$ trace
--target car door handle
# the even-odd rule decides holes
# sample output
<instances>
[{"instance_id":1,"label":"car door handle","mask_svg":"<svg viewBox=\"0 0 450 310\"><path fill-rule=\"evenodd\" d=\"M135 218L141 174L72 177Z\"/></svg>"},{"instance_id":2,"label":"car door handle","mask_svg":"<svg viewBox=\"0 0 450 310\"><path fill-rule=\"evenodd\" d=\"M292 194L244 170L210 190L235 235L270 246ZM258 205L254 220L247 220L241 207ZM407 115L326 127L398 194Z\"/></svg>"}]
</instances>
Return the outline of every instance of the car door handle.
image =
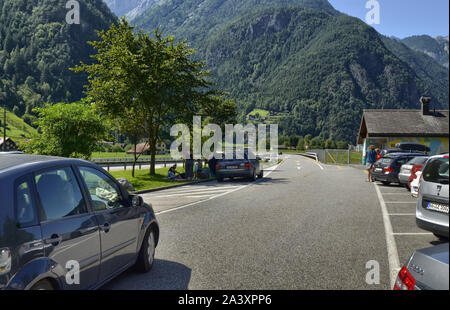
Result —
<instances>
[{"instance_id":1,"label":"car door handle","mask_svg":"<svg viewBox=\"0 0 450 310\"><path fill-rule=\"evenodd\" d=\"M109 223L104 223L104 224L100 226L100 229L104 231L106 233L108 233L110 231L110 227L111 228Z\"/></svg>"},{"instance_id":2,"label":"car door handle","mask_svg":"<svg viewBox=\"0 0 450 310\"><path fill-rule=\"evenodd\" d=\"M44 240L46 244L50 244L54 246L56 246L60 244L62 240L62 237L57 234L53 234L51 237Z\"/></svg>"}]
</instances>

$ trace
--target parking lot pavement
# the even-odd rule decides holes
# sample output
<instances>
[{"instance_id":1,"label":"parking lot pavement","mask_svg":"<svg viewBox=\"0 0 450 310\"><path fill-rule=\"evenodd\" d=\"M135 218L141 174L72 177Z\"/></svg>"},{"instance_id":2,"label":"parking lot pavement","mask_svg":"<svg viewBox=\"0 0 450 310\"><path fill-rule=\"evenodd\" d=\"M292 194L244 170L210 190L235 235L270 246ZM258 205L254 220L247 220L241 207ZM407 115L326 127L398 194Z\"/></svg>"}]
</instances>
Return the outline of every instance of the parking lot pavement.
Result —
<instances>
[{"instance_id":1,"label":"parking lot pavement","mask_svg":"<svg viewBox=\"0 0 450 310\"><path fill-rule=\"evenodd\" d=\"M377 182L375 185L380 194L379 197L381 204L385 206L384 212L386 236L390 261L391 277L391 282L393 281L392 277L395 277L399 270L407 261L414 251L420 249L433 246L442 243L439 239L431 233L420 228L416 224L416 219L415 215L417 198L412 197L410 193L405 187L398 185L384 185Z\"/></svg>"},{"instance_id":2,"label":"parking lot pavement","mask_svg":"<svg viewBox=\"0 0 450 310\"><path fill-rule=\"evenodd\" d=\"M253 183L252 181L241 179L236 179L232 181L221 183L214 181L203 183L184 186L166 190L153 192L141 195L146 203L151 203L156 214L160 214L180 208L186 207L219 197L245 188ZM265 176L269 175L278 165L277 165L264 169Z\"/></svg>"}]
</instances>

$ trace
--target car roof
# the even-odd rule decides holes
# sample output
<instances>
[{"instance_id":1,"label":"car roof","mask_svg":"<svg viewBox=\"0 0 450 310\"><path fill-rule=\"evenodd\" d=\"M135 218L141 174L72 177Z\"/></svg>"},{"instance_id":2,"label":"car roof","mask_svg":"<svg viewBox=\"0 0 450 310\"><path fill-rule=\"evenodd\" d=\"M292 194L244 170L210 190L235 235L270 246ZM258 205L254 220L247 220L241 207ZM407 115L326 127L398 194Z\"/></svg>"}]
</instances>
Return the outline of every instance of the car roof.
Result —
<instances>
[{"instance_id":1,"label":"car roof","mask_svg":"<svg viewBox=\"0 0 450 310\"><path fill-rule=\"evenodd\" d=\"M432 159L437 158L444 158L448 157L447 158L449 157L449 153L443 153L445 154L440 154L429 157Z\"/></svg>"},{"instance_id":2,"label":"car roof","mask_svg":"<svg viewBox=\"0 0 450 310\"><path fill-rule=\"evenodd\" d=\"M35 169L37 165L38 166L42 166L44 168L54 165L62 164L81 163L89 163L89 162L77 159L72 159L59 157L45 156L36 155L18 154L0 154L0 172L4 172L14 170L26 170L27 168L31 168Z\"/></svg>"},{"instance_id":3,"label":"car roof","mask_svg":"<svg viewBox=\"0 0 450 310\"><path fill-rule=\"evenodd\" d=\"M425 157L430 156L425 153L418 152L420 153L414 152L399 152L397 153L390 153L385 155L384 157L393 158L395 158L405 156L423 157Z\"/></svg>"}]
</instances>

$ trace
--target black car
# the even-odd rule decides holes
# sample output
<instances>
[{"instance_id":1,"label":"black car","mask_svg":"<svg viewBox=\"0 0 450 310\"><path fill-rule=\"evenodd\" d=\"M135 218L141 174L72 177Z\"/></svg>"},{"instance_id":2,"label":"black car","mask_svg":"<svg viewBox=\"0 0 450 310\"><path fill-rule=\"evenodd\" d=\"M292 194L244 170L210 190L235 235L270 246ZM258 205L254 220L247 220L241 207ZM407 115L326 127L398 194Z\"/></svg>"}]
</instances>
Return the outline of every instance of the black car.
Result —
<instances>
[{"instance_id":1,"label":"black car","mask_svg":"<svg viewBox=\"0 0 450 310\"><path fill-rule=\"evenodd\" d=\"M401 183L398 176L400 171L401 166L405 164L413 158L423 156L428 156L424 153L389 153L377 161L373 166L371 171L371 175L372 181L381 181L383 184L388 185L392 183Z\"/></svg>"},{"instance_id":2,"label":"black car","mask_svg":"<svg viewBox=\"0 0 450 310\"><path fill-rule=\"evenodd\" d=\"M155 250L159 237L159 228L152 207L144 203L141 197L129 194L114 178L101 168L91 162L73 159L40 156L0 154L0 289L96 289L132 265L145 272L150 270L153 264Z\"/></svg>"}]
</instances>

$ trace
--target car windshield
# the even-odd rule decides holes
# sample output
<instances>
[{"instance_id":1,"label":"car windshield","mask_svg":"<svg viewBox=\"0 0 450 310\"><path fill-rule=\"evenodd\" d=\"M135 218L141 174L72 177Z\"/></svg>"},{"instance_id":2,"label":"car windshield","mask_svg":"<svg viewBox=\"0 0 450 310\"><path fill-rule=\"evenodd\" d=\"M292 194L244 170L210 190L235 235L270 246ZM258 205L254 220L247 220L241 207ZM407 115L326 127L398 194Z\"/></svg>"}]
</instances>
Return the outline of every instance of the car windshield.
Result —
<instances>
[{"instance_id":1,"label":"car windshield","mask_svg":"<svg viewBox=\"0 0 450 310\"><path fill-rule=\"evenodd\" d=\"M432 160L428 163L424 169L423 174L423 179L428 182L444 184L449 184L449 158L437 158Z\"/></svg>"},{"instance_id":2,"label":"car windshield","mask_svg":"<svg viewBox=\"0 0 450 310\"><path fill-rule=\"evenodd\" d=\"M407 164L410 165L421 165L425 164L425 163L428 159L428 157L423 156L419 156L417 157L416 157L410 160Z\"/></svg>"}]
</instances>

